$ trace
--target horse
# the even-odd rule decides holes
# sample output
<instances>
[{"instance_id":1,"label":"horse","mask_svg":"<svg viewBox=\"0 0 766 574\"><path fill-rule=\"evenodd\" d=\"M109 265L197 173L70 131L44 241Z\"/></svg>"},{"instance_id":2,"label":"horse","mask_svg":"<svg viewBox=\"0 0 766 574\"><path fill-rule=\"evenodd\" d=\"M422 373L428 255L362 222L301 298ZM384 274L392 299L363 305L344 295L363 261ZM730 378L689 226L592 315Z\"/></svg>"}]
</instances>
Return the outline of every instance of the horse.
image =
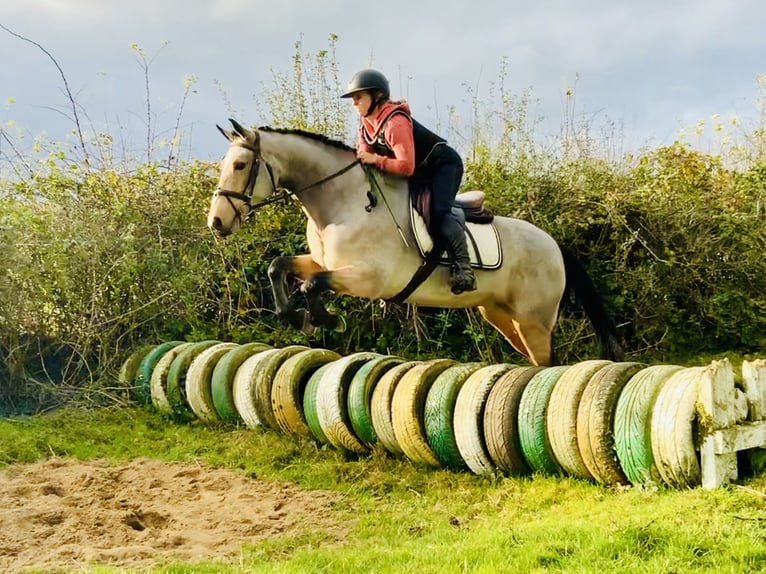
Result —
<instances>
[{"instance_id":1,"label":"horse","mask_svg":"<svg viewBox=\"0 0 766 574\"><path fill-rule=\"evenodd\" d=\"M291 197L299 203L307 218L306 235L309 253L296 256L277 256L267 269L279 318L295 328L338 328L339 318L327 310L319 295L327 291L340 295L387 301L399 296L398 302L438 308L477 308L483 318L501 333L507 342L535 366L554 365L552 334L567 297L572 293L580 302L598 338L601 358L621 361L623 353L614 326L607 313L603 301L579 260L543 230L524 220L495 216L493 221L503 253L501 266L493 270L475 269L477 289L454 295L448 286L449 265L440 264L416 287L407 287L425 261L415 244L407 179L367 168L357 160L354 148L320 134L294 129L246 128L231 118L232 131L216 126L230 144L221 162L219 180L206 217L209 229L221 238L236 233L244 221L263 205ZM297 308L289 302L288 278L299 278L308 309Z\"/></svg>"}]
</instances>

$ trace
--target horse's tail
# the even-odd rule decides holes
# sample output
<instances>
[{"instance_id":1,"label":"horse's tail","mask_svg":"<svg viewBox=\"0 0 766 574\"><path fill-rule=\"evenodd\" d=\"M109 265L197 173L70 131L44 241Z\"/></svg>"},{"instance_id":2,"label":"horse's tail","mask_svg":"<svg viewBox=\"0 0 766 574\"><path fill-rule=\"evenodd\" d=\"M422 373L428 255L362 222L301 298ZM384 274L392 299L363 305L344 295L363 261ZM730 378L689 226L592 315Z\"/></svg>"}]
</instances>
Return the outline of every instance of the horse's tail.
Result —
<instances>
[{"instance_id":1,"label":"horse's tail","mask_svg":"<svg viewBox=\"0 0 766 574\"><path fill-rule=\"evenodd\" d=\"M602 298L596 289L586 270L582 264L571 252L559 245L563 257L566 280L566 285L559 308L561 313L569 300L571 293L580 302L596 333L601 353L601 358L616 361L622 361L624 353L619 341L615 325L610 318L607 312Z\"/></svg>"}]
</instances>

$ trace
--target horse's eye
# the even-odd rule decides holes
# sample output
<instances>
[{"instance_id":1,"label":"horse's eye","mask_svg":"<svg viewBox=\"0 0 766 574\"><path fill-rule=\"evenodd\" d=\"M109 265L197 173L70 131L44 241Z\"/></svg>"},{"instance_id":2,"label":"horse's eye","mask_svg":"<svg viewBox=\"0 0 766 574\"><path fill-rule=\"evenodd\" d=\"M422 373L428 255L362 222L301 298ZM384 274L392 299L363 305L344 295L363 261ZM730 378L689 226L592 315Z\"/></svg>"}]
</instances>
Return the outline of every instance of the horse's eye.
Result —
<instances>
[{"instance_id":1,"label":"horse's eye","mask_svg":"<svg viewBox=\"0 0 766 574\"><path fill-rule=\"evenodd\" d=\"M236 161L233 165L235 170L241 170L245 169L246 165L247 165L246 162Z\"/></svg>"}]
</instances>

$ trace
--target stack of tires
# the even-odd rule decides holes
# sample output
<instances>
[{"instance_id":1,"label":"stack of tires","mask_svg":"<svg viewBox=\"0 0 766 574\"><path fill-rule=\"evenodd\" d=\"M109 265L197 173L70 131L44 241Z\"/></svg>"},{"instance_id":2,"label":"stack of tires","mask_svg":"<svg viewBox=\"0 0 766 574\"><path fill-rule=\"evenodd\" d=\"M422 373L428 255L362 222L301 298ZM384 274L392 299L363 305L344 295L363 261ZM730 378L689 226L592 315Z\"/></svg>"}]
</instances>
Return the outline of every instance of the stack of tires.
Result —
<instances>
[{"instance_id":1,"label":"stack of tires","mask_svg":"<svg viewBox=\"0 0 766 574\"><path fill-rule=\"evenodd\" d=\"M345 451L364 455L377 447L420 464L486 474L521 475L535 473L572 476L607 485L630 484L663 484L674 487L692 487L700 484L700 464L695 448L695 405L702 368L591 360L572 365L542 368L507 364L459 363L449 359L417 361L365 351L342 357L333 351L296 345L276 349L261 343L237 344L217 341L187 342L174 341L139 348L124 362L120 374L121 383L135 389L138 400L180 420L197 419L205 423L228 422L306 437Z\"/></svg>"}]
</instances>

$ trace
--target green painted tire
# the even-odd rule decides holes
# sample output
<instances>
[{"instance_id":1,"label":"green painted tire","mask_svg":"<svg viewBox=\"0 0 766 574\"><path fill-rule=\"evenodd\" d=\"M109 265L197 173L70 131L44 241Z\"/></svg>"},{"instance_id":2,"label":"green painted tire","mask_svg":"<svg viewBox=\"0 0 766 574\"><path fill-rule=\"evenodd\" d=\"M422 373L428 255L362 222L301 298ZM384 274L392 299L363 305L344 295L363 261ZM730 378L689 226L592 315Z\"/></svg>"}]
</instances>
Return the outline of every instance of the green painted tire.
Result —
<instances>
[{"instance_id":1,"label":"green painted tire","mask_svg":"<svg viewBox=\"0 0 766 574\"><path fill-rule=\"evenodd\" d=\"M187 421L193 419L195 415L189 405L186 394L186 378L189 367L194 359L202 352L211 347L220 343L220 341L210 340L194 343L178 353L178 354L171 364L167 376L167 398L172 410L172 413L177 419Z\"/></svg>"},{"instance_id":2,"label":"green painted tire","mask_svg":"<svg viewBox=\"0 0 766 574\"><path fill-rule=\"evenodd\" d=\"M306 386L311 375L322 366L342 358L338 353L324 349L307 349L288 358L280 367L274 376L271 392L272 409L279 428L286 434L296 434L307 437L311 437L311 432L306 424L303 409L303 399Z\"/></svg>"},{"instance_id":3,"label":"green painted tire","mask_svg":"<svg viewBox=\"0 0 766 574\"><path fill-rule=\"evenodd\" d=\"M366 362L354 375L348 388L348 410L352 428L357 437L367 446L372 448L378 440L372 423L371 410L371 399L373 391L382 375L395 366L404 362L403 358L387 355Z\"/></svg>"},{"instance_id":4,"label":"green painted tire","mask_svg":"<svg viewBox=\"0 0 766 574\"><path fill-rule=\"evenodd\" d=\"M615 414L614 432L616 453L621 467L631 484L660 484L662 480L654 460L651 447L651 416L657 396L661 388L669 377L682 369L682 366L668 365L658 365L645 368L634 375L628 382L619 397Z\"/></svg>"},{"instance_id":5,"label":"green painted tire","mask_svg":"<svg viewBox=\"0 0 766 574\"><path fill-rule=\"evenodd\" d=\"M152 404L150 383L153 371L157 363L165 353L178 345L182 344L182 341L170 341L158 345L148 352L141 361L135 376L136 395L139 403L146 405Z\"/></svg>"},{"instance_id":6,"label":"green painted tire","mask_svg":"<svg viewBox=\"0 0 766 574\"><path fill-rule=\"evenodd\" d=\"M427 395L437 377L448 368L457 365L455 361L448 359L435 359L417 365L410 369L403 375L395 389L391 405L391 419L394 435L405 456L413 462L438 467L442 465L428 443L425 427L425 403Z\"/></svg>"},{"instance_id":7,"label":"green painted tire","mask_svg":"<svg viewBox=\"0 0 766 574\"><path fill-rule=\"evenodd\" d=\"M241 345L225 354L217 363L211 377L211 393L214 407L221 419L230 422L240 422L241 419L234 403L232 387L236 372L244 361L253 355L273 348L270 346L262 343L254 342Z\"/></svg>"},{"instance_id":8,"label":"green painted tire","mask_svg":"<svg viewBox=\"0 0 766 574\"><path fill-rule=\"evenodd\" d=\"M534 472L556 475L563 473L552 452L545 424L549 398L561 375L570 367L566 366L546 367L534 375L530 380L523 392L520 399L518 417L519 443L523 454L530 468Z\"/></svg>"},{"instance_id":9,"label":"green painted tire","mask_svg":"<svg viewBox=\"0 0 766 574\"><path fill-rule=\"evenodd\" d=\"M577 439L582 457L590 473L598 483L606 485L625 485L629 482L622 469L616 456L614 436L614 421L617 402L620 394L631 377L643 369L645 365L633 362L620 362L606 366L593 375L585 388L578 408Z\"/></svg>"},{"instance_id":10,"label":"green painted tire","mask_svg":"<svg viewBox=\"0 0 766 574\"><path fill-rule=\"evenodd\" d=\"M207 423L214 423L221 420L212 401L211 386L211 379L214 369L221 357L233 349L240 347L236 343L224 342L212 346L202 351L189 365L186 376L185 393L188 404L192 411L200 421Z\"/></svg>"},{"instance_id":11,"label":"green painted tire","mask_svg":"<svg viewBox=\"0 0 766 574\"><path fill-rule=\"evenodd\" d=\"M509 370L493 385L486 402L484 416L484 435L488 453L493 464L504 473L510 475L520 475L529 474L531 470L522 451L519 440L518 419L519 404L524 390L529 382L542 368L538 367L517 367Z\"/></svg>"},{"instance_id":12,"label":"green painted tire","mask_svg":"<svg viewBox=\"0 0 766 574\"><path fill-rule=\"evenodd\" d=\"M440 374L433 383L426 397L424 412L425 430L428 443L442 465L453 470L464 470L469 469L461 456L456 442L453 422L456 399L461 387L469 376L484 365L480 363L469 363L451 366Z\"/></svg>"}]
</instances>

